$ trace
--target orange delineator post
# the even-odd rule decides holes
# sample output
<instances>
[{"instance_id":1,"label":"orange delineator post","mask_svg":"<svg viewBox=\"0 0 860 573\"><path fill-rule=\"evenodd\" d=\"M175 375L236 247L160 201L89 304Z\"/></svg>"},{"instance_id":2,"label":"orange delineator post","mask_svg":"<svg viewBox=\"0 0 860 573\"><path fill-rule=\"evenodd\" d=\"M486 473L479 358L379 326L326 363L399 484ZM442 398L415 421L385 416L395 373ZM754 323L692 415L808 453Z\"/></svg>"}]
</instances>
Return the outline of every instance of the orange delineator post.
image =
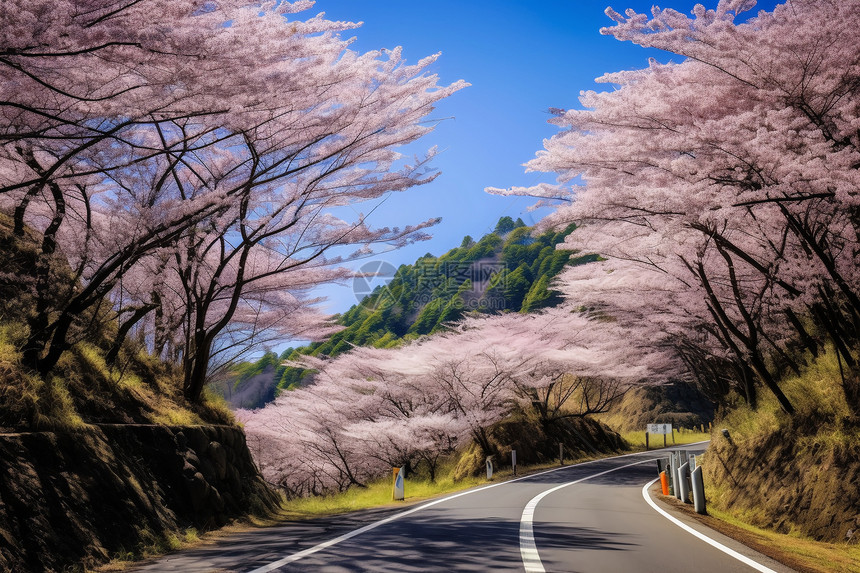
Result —
<instances>
[{"instance_id":1,"label":"orange delineator post","mask_svg":"<svg viewBox=\"0 0 860 573\"><path fill-rule=\"evenodd\" d=\"M661 471L660 474L660 481L662 490L662 494L667 496L669 495L669 491L668 478L665 471Z\"/></svg>"}]
</instances>

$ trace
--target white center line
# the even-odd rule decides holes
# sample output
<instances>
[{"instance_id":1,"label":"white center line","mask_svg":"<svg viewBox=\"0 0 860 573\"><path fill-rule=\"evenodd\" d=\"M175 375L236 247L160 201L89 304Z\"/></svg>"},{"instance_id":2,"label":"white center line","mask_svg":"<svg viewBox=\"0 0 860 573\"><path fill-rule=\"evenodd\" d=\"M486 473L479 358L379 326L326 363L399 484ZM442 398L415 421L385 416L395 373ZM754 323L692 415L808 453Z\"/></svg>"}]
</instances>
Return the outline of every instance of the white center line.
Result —
<instances>
[{"instance_id":1,"label":"white center line","mask_svg":"<svg viewBox=\"0 0 860 573\"><path fill-rule=\"evenodd\" d=\"M302 559L313 554L386 524L414 513L436 505L459 497L520 481L574 466L568 466L564 468L558 468L538 473L469 490L435 500L369 524L358 529L350 531L342 535L309 548L287 556L253 570L247 573L268 573L285 565ZM595 460L595 462L584 462L585 464L594 463L601 460Z\"/></svg>"},{"instance_id":2,"label":"white center line","mask_svg":"<svg viewBox=\"0 0 860 573\"><path fill-rule=\"evenodd\" d=\"M539 502L548 495L563 488L613 472L633 466L653 462L656 458L640 461L610 469L550 488L531 499L525 507L521 517L519 538L521 555L524 566L527 573L544 573L545 570L539 556L534 536L533 524L534 512Z\"/></svg>"},{"instance_id":3,"label":"white center line","mask_svg":"<svg viewBox=\"0 0 860 573\"><path fill-rule=\"evenodd\" d=\"M618 458L655 454L660 451L639 452L584 462L567 466L560 467L510 480L468 490L432 501L372 523L309 548L287 556L252 570L247 573L268 573L285 565L296 561L386 524L425 509L450 500L474 493L547 474L587 465L595 464ZM643 463L654 460L649 459L639 463ZM687 444L688 447L697 444Z\"/></svg>"}]
</instances>

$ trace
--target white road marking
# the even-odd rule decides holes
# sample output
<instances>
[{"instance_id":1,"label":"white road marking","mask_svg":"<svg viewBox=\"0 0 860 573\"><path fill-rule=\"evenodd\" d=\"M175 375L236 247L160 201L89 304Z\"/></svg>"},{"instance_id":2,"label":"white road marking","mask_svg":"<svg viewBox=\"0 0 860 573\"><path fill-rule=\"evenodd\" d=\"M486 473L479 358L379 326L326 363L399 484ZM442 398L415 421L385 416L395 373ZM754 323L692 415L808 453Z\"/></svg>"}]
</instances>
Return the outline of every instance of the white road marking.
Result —
<instances>
[{"instance_id":1,"label":"white road marking","mask_svg":"<svg viewBox=\"0 0 860 573\"><path fill-rule=\"evenodd\" d=\"M444 497L388 517L309 548L290 555L255 569L247 573L268 573L285 565L299 560L383 525L444 502L463 496L538 476L572 468L625 457L646 455L658 453L659 450L646 452L639 452L584 462L568 466L564 466L498 483L485 486ZM686 444L687 447L706 442L700 442L695 444ZM638 463L643 463L654 460L649 459ZM669 450L673 448L665 448Z\"/></svg>"},{"instance_id":2,"label":"white road marking","mask_svg":"<svg viewBox=\"0 0 860 573\"><path fill-rule=\"evenodd\" d=\"M539 502L548 495L566 487L598 477L619 470L634 466L652 462L658 458L653 458L617 467L581 478L549 489L539 494L530 500L524 509L521 517L519 538L521 555L524 566L527 573L544 573L545 571L539 556L534 536L533 525L534 512Z\"/></svg>"},{"instance_id":3,"label":"white road marking","mask_svg":"<svg viewBox=\"0 0 860 573\"><path fill-rule=\"evenodd\" d=\"M293 554L253 570L248 573L268 573L284 565L297 561L322 550L340 543L383 525L446 501L481 491L551 472L561 468L521 477L516 479L481 487L438 499L372 523L360 528L346 533L338 537Z\"/></svg>"},{"instance_id":4,"label":"white road marking","mask_svg":"<svg viewBox=\"0 0 860 573\"><path fill-rule=\"evenodd\" d=\"M674 524L708 544L749 566L763 573L777 573L777 572L749 558L722 544L685 524L662 509L653 501L646 490L660 478L656 478L645 485L642 490L642 494L646 502L654 509Z\"/></svg>"}]
</instances>

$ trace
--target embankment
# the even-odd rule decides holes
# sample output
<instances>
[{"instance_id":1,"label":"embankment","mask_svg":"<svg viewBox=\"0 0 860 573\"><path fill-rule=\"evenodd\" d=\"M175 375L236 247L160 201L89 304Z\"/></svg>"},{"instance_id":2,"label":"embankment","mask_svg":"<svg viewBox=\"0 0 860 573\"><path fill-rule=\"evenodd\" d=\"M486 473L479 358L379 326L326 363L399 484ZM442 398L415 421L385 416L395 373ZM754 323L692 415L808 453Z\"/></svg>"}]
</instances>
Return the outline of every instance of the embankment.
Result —
<instances>
[{"instance_id":1,"label":"embankment","mask_svg":"<svg viewBox=\"0 0 860 573\"><path fill-rule=\"evenodd\" d=\"M803 419L785 420L778 427L754 432L728 424L729 440L716 430L703 467L710 500L716 507L758 527L770 528L780 533L791 533L809 537L819 541L857 543L860 538L860 427L857 419L815 420Z\"/></svg>"},{"instance_id":2,"label":"embankment","mask_svg":"<svg viewBox=\"0 0 860 573\"><path fill-rule=\"evenodd\" d=\"M511 466L511 450L517 451L517 463L524 466L544 464L558 460L560 443L563 447L564 457L569 460L620 452L628 450L629 446L619 434L600 422L590 418L568 418L555 421L549 424L542 424L532 418L522 415L517 415L495 425L490 430L490 444L495 453L492 457L496 468ZM473 441L461 454L454 470L454 479L460 479L469 475L479 475L485 471L485 455Z\"/></svg>"},{"instance_id":3,"label":"embankment","mask_svg":"<svg viewBox=\"0 0 860 573\"><path fill-rule=\"evenodd\" d=\"M69 432L32 432L0 435L0 571L75 571L101 563L119 555L132 554L192 527L201 530L219 526L254 509L263 512L275 506L277 498L262 480L249 454L242 429L227 426L100 425Z\"/></svg>"}]
</instances>

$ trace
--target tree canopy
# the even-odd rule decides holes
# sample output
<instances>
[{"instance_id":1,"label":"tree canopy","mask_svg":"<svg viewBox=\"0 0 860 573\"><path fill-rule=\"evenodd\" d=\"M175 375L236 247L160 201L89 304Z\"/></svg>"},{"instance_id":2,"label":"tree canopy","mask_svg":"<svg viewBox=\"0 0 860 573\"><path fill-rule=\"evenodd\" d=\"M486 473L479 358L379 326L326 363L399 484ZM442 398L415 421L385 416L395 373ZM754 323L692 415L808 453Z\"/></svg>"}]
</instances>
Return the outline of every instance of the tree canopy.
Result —
<instances>
[{"instance_id":1,"label":"tree canopy","mask_svg":"<svg viewBox=\"0 0 860 573\"><path fill-rule=\"evenodd\" d=\"M655 7L650 15L606 10L616 24L601 31L622 40L679 54L683 61L608 74L599 79L613 89L581 94L581 109L553 110L558 130L526 168L559 174L557 185L487 190L501 195L528 195L555 209L538 227L548 232L565 228L563 247L596 257L590 265L564 266L555 284L565 295L564 304L536 313L467 317L451 329L395 348L356 348L331 359L298 356L299 364L317 371L314 385L281 395L272 406L245 417L250 431L277 441L287 418L300 428L298 437L275 447L259 443L265 472L296 493L344 487L380 473L381 468L439 454L470 438L489 456L492 426L517 407L531 410L544 421L602 411L626 386L690 378L717 403L728 404L739 395L754 409L762 387L772 393L788 416L795 410L779 381L822 352L836 353L845 398L853 413L860 414L860 300L858 268L860 253L860 95L859 3L834 0L795 0L745 19L754 1L720 0L714 11L697 4L691 16ZM526 308L542 297L535 270L554 268L553 254L538 262L529 255L536 241L508 219L499 222L508 239L493 234L462 246L477 261L504 245L505 268L487 278L487 288ZM420 316L422 328L443 313L442 305L426 306ZM416 262L415 270L429 269L439 262L429 255ZM449 281L440 281L432 287L462 296ZM414 285L429 284L423 275Z\"/></svg>"},{"instance_id":2,"label":"tree canopy","mask_svg":"<svg viewBox=\"0 0 860 573\"><path fill-rule=\"evenodd\" d=\"M507 312L532 312L559 304L562 296L552 286L552 280L568 264L576 265L594 260L595 256L577 256L569 251L555 249L573 229L545 232L533 237L532 229L507 218L501 219L497 228L506 226L505 219L509 219L509 230L503 236L494 231L476 242L470 237L465 237L460 247L451 250L438 257L427 254L411 265L402 265L386 283L379 285L359 302L337 318L337 323L343 328L326 339L295 350L294 358L303 354L335 356L356 346L393 347L421 336L444 331L454 323L473 313L492 314ZM294 388L306 381L310 372L300 368L290 367L280 371L272 383L281 389ZM241 368L225 376L228 380L241 376ZM368 263L368 268L373 271L381 266Z\"/></svg>"},{"instance_id":3,"label":"tree canopy","mask_svg":"<svg viewBox=\"0 0 860 573\"><path fill-rule=\"evenodd\" d=\"M807 357L833 350L845 368L842 381L846 397L855 412L860 412L860 377L857 372L860 313L858 184L860 180L860 131L858 127L860 56L856 39L860 8L857 2L794 0L743 21L738 17L755 3L743 0L721 0L714 11L697 6L692 16L656 7L651 15L606 11L616 24L601 33L685 57L680 63L653 63L646 69L605 74L599 81L613 85L612 91L585 92L580 99L583 109L557 110L552 121L560 129L528 165L528 169L558 173L559 185L490 192L528 194L561 205L541 224L545 227L575 223L580 227L565 240L569 248L598 253L610 260L568 272L562 279L563 291L627 325L631 339L644 337L675 348L701 386L719 401L732 389L754 406L760 385L775 395L787 413L794 408L778 384L782 374L800 369Z\"/></svg>"},{"instance_id":4,"label":"tree canopy","mask_svg":"<svg viewBox=\"0 0 860 573\"><path fill-rule=\"evenodd\" d=\"M186 397L197 400L213 364L271 332L317 338L331 331L304 293L313 285L347 276L339 261L367 253L378 242L401 244L421 238L432 219L401 228L372 229L361 215L349 221L333 216L333 208L376 198L427 182L437 176L424 168L436 150L409 162L395 149L428 133L434 127L425 121L434 104L467 84L459 82L443 87L429 70L437 55L407 65L399 49L357 53L340 34L356 28L354 23L328 21L321 15L302 20L292 15L313 5L305 1L254 5L243 1L151 0L118 4L96 1L36 0L2 11L0 126L0 209L13 218L15 235L38 232L42 245L29 276L16 278L36 293L33 313L27 318L23 364L45 376L71 344L86 336L88 320L115 321L118 347L133 328L154 354L182 365ZM55 258L68 260L72 275L58 285L49 271ZM354 255L330 256L331 246L355 245Z\"/></svg>"}]
</instances>

